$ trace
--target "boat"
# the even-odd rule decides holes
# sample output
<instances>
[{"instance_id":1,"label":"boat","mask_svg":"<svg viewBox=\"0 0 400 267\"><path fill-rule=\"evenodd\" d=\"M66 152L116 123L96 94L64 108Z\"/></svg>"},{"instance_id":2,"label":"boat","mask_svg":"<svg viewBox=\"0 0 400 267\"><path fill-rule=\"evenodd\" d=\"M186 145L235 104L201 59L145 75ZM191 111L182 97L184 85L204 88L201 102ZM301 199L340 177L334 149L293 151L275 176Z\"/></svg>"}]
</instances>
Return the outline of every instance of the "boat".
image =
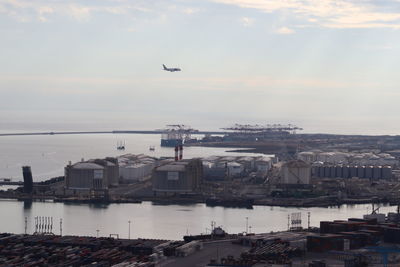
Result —
<instances>
[{"instance_id":1,"label":"boat","mask_svg":"<svg viewBox=\"0 0 400 267\"><path fill-rule=\"evenodd\" d=\"M155 151L155 147L154 146L150 146L149 149L151 151Z\"/></svg>"},{"instance_id":2,"label":"boat","mask_svg":"<svg viewBox=\"0 0 400 267\"><path fill-rule=\"evenodd\" d=\"M220 198L212 197L206 199L205 202L207 206L215 207L216 206L230 207L235 208L243 208L252 209L254 201L252 199L236 198Z\"/></svg>"},{"instance_id":3,"label":"boat","mask_svg":"<svg viewBox=\"0 0 400 267\"><path fill-rule=\"evenodd\" d=\"M124 142L120 141L118 142L117 143L117 150L125 150L125 140Z\"/></svg>"}]
</instances>

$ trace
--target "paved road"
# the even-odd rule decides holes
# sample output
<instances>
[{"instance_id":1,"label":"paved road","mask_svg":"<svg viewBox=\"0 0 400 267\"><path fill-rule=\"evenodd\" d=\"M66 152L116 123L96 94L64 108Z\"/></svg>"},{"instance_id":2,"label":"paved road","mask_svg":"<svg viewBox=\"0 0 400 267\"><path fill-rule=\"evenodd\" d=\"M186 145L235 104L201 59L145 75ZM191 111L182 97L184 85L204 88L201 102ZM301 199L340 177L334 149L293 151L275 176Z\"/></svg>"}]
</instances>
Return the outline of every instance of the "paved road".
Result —
<instances>
[{"instance_id":1,"label":"paved road","mask_svg":"<svg viewBox=\"0 0 400 267\"><path fill-rule=\"evenodd\" d=\"M206 243L201 251L198 251L193 254L186 257L179 258L177 257L167 260L167 261L157 265L157 267L186 267L190 266L197 267L203 267L207 265L210 261L210 259L220 259L229 255L231 255L238 258L242 252L249 250L249 247L232 244L230 239L229 241L218 241L211 243Z\"/></svg>"}]
</instances>

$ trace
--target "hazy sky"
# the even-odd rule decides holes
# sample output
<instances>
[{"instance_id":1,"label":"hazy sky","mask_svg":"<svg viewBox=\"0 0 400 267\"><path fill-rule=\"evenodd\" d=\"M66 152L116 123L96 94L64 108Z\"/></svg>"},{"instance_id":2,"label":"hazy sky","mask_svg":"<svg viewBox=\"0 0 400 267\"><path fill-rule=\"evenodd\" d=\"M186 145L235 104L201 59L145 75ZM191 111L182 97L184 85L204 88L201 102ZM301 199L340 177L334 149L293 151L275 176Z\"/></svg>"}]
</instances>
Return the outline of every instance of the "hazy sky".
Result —
<instances>
[{"instance_id":1,"label":"hazy sky","mask_svg":"<svg viewBox=\"0 0 400 267\"><path fill-rule=\"evenodd\" d=\"M400 134L398 119L400 112L400 77L398 67L400 60L400 0L394 0L185 0L0 0L0 130L5 131L17 129L61 129L70 130L151 129L160 128L169 123L185 123L201 129L217 129L235 123L294 123L305 128L305 132ZM173 73L162 71L162 63L170 67L181 67L183 72Z\"/></svg>"}]
</instances>

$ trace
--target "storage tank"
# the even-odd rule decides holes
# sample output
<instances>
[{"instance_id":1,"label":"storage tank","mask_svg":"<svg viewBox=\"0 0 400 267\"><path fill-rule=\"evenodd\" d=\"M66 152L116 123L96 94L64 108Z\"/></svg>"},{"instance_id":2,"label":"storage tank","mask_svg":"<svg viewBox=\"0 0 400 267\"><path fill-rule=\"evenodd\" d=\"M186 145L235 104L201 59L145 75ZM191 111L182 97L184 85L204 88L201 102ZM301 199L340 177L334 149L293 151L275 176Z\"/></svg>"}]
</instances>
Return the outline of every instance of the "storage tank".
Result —
<instances>
[{"instance_id":1,"label":"storage tank","mask_svg":"<svg viewBox=\"0 0 400 267\"><path fill-rule=\"evenodd\" d=\"M340 165L338 165L334 168L336 169L335 174L336 172L336 177L341 178L343 174L342 169L343 167Z\"/></svg>"},{"instance_id":2,"label":"storage tank","mask_svg":"<svg viewBox=\"0 0 400 267\"><path fill-rule=\"evenodd\" d=\"M350 174L349 167L348 165L344 166L343 165L342 172L342 177L345 178L349 178Z\"/></svg>"},{"instance_id":3,"label":"storage tank","mask_svg":"<svg viewBox=\"0 0 400 267\"><path fill-rule=\"evenodd\" d=\"M377 180L382 178L382 167L380 166L375 166L373 169L373 179L376 179Z\"/></svg>"},{"instance_id":4,"label":"storage tank","mask_svg":"<svg viewBox=\"0 0 400 267\"><path fill-rule=\"evenodd\" d=\"M354 177L358 177L357 174L358 166L351 166L349 169L350 178Z\"/></svg>"},{"instance_id":5,"label":"storage tank","mask_svg":"<svg viewBox=\"0 0 400 267\"><path fill-rule=\"evenodd\" d=\"M358 166L358 172L357 170L358 174L358 177L361 178L365 178L365 166Z\"/></svg>"},{"instance_id":6,"label":"storage tank","mask_svg":"<svg viewBox=\"0 0 400 267\"><path fill-rule=\"evenodd\" d=\"M373 175L373 166L366 166L365 169L365 178L370 179L372 179Z\"/></svg>"},{"instance_id":7,"label":"storage tank","mask_svg":"<svg viewBox=\"0 0 400 267\"><path fill-rule=\"evenodd\" d=\"M329 167L330 173L329 177L331 178L335 178L336 176L336 170L335 166L331 166Z\"/></svg>"},{"instance_id":8,"label":"storage tank","mask_svg":"<svg viewBox=\"0 0 400 267\"><path fill-rule=\"evenodd\" d=\"M32 175L31 168L30 166L24 166L22 167L23 173L23 177L24 181L23 190L24 193L32 193L33 191L33 179Z\"/></svg>"},{"instance_id":9,"label":"storage tank","mask_svg":"<svg viewBox=\"0 0 400 267\"><path fill-rule=\"evenodd\" d=\"M382 179L391 179L392 177L392 167L390 166L384 166L382 169Z\"/></svg>"},{"instance_id":10,"label":"storage tank","mask_svg":"<svg viewBox=\"0 0 400 267\"><path fill-rule=\"evenodd\" d=\"M329 178L330 176L330 167L328 166L324 166L324 177Z\"/></svg>"}]
</instances>

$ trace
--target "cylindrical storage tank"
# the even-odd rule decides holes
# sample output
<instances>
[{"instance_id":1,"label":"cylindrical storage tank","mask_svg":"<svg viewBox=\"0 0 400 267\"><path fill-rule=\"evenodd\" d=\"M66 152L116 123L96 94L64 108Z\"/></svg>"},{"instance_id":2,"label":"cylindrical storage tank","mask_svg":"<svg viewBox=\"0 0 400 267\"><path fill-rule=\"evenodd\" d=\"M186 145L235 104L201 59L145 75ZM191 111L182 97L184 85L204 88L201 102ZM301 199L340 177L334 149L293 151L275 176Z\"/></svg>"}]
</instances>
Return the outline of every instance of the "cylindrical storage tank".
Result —
<instances>
[{"instance_id":1,"label":"cylindrical storage tank","mask_svg":"<svg viewBox=\"0 0 400 267\"><path fill-rule=\"evenodd\" d=\"M365 166L359 166L358 169L358 177L361 178L365 178Z\"/></svg>"},{"instance_id":2,"label":"cylindrical storage tank","mask_svg":"<svg viewBox=\"0 0 400 267\"><path fill-rule=\"evenodd\" d=\"M336 170L335 166L331 166L330 169L330 178L335 178L336 176Z\"/></svg>"},{"instance_id":3,"label":"cylindrical storage tank","mask_svg":"<svg viewBox=\"0 0 400 267\"><path fill-rule=\"evenodd\" d=\"M350 178L354 177L358 177L357 174L358 167L356 166L351 166L349 169L350 174Z\"/></svg>"},{"instance_id":4,"label":"cylindrical storage tank","mask_svg":"<svg viewBox=\"0 0 400 267\"><path fill-rule=\"evenodd\" d=\"M324 177L330 177L330 167L328 166L324 166Z\"/></svg>"},{"instance_id":5,"label":"cylindrical storage tank","mask_svg":"<svg viewBox=\"0 0 400 267\"><path fill-rule=\"evenodd\" d=\"M350 174L349 170L349 166L343 166L342 171L342 177L345 178L349 178Z\"/></svg>"},{"instance_id":6,"label":"cylindrical storage tank","mask_svg":"<svg viewBox=\"0 0 400 267\"><path fill-rule=\"evenodd\" d=\"M323 177L323 167L319 166L317 167L318 169L317 175L319 178Z\"/></svg>"},{"instance_id":7,"label":"cylindrical storage tank","mask_svg":"<svg viewBox=\"0 0 400 267\"><path fill-rule=\"evenodd\" d=\"M385 179L391 179L392 177L392 167L390 166L384 166L382 169L382 178Z\"/></svg>"},{"instance_id":8,"label":"cylindrical storage tank","mask_svg":"<svg viewBox=\"0 0 400 267\"><path fill-rule=\"evenodd\" d=\"M373 166L366 166L365 169L365 178L370 179L372 179L373 175Z\"/></svg>"},{"instance_id":9,"label":"cylindrical storage tank","mask_svg":"<svg viewBox=\"0 0 400 267\"><path fill-rule=\"evenodd\" d=\"M342 172L342 168L344 168L340 165L339 165L335 167L336 171L335 170L336 177L341 178L343 173Z\"/></svg>"},{"instance_id":10,"label":"cylindrical storage tank","mask_svg":"<svg viewBox=\"0 0 400 267\"><path fill-rule=\"evenodd\" d=\"M373 169L373 179L381 179L382 177L382 167L380 166L375 166Z\"/></svg>"}]
</instances>

